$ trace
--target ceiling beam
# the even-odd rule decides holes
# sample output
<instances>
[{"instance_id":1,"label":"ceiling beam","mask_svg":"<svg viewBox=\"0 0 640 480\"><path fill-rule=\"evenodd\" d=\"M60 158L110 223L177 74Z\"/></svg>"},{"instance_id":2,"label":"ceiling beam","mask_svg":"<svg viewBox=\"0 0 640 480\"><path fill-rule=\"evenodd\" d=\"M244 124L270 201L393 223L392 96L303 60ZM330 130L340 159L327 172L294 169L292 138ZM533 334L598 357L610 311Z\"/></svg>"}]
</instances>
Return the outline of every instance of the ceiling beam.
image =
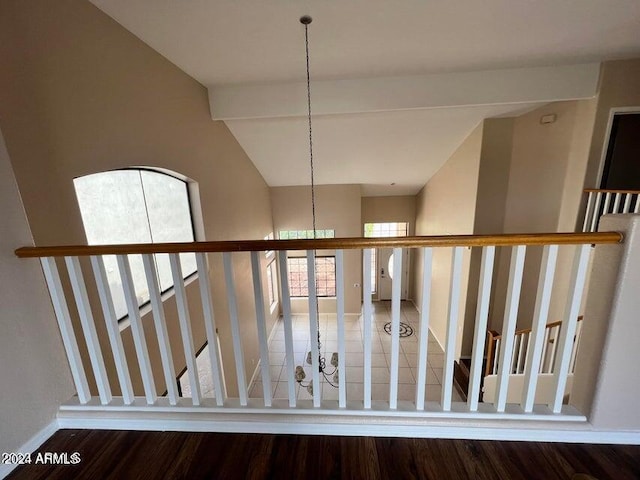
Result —
<instances>
[{"instance_id":1,"label":"ceiling beam","mask_svg":"<svg viewBox=\"0 0 640 480\"><path fill-rule=\"evenodd\" d=\"M337 80L312 80L313 111L314 115L348 114L401 110L484 105L544 102L590 98L596 96L600 67L599 63L562 66L509 69L469 72ZM214 120L288 117L305 116L307 111L306 82L301 82L226 86L212 86L208 88L211 114Z\"/></svg>"}]
</instances>

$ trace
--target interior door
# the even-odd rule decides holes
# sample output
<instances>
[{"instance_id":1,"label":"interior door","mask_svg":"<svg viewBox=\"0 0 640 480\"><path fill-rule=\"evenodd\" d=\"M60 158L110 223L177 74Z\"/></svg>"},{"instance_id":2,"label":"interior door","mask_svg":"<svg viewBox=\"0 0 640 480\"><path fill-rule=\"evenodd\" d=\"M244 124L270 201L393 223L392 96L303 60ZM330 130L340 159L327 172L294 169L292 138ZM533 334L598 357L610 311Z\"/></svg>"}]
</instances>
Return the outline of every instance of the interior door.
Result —
<instances>
[{"instance_id":1,"label":"interior door","mask_svg":"<svg viewBox=\"0 0 640 480\"><path fill-rule=\"evenodd\" d=\"M397 273L393 271L393 248L381 248L377 250L377 288L379 300L391 300L392 294L392 282ZM408 257L409 253L409 249L403 249L403 255L402 270L400 273L402 280L401 299L406 300L408 297L408 281L409 277L408 273L409 259Z\"/></svg>"}]
</instances>

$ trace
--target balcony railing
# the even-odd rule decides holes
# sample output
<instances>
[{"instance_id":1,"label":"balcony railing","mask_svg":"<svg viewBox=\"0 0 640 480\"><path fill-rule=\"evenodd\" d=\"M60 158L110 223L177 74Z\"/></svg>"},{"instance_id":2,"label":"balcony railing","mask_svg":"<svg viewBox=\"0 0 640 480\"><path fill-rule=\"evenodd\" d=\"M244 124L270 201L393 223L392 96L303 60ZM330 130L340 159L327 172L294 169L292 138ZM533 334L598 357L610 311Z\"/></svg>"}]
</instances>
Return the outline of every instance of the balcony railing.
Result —
<instances>
[{"instance_id":1,"label":"balcony railing","mask_svg":"<svg viewBox=\"0 0 640 480\"><path fill-rule=\"evenodd\" d=\"M623 235L613 232L473 236L454 236L209 242L96 246L24 247L15 252L21 258L40 258L78 395L65 408L157 411L262 412L289 414L324 413L334 415L357 415L423 417L497 415L501 418L551 419L584 418L577 410L562 405L567 377L571 368L573 345L592 244L620 243ZM345 251L362 251L362 279L370 279L372 248L394 248L394 271L401 271L403 249L417 249L423 275L418 281L421 294L414 401L398 401L398 377L400 358L400 314L401 274L392 279L390 369L387 399L372 401L372 293L369 281L363 281L362 379L348 378L345 346ZM338 400L323 400L320 388L314 389L312 400L297 400L292 330L292 315L287 283L287 251L306 251L309 292L309 331L311 340L318 337L314 266L315 250L335 250L336 269L336 328L339 363ZM270 249L278 252L282 296L281 302L286 358L284 373L289 388L285 399L274 399L270 388L269 347L259 256ZM517 319L527 247L542 246L543 252L530 338L523 367L525 390L520 405L507 405L507 390L511 371ZM481 267L477 298L468 399L465 403L452 401L457 338L460 332L464 256L469 248L481 250ZM543 405L534 406L537 378L541 369L550 301L559 248L575 249L562 327L554 342L553 396ZM426 401L428 338L432 301L432 280L443 273L435 268L434 257L447 249L451 255L451 268L445 273L449 285L441 396L438 401ZM510 252L510 264L499 352L495 400L492 404L479 402L488 318L497 248ZM259 348L263 391L260 399L249 398L237 300L238 280L234 275L233 255L250 257L255 305L255 330ZM160 253L169 254L174 284L180 336L193 397L179 398L167 322L151 255ZM215 398L204 398L200 392L189 304L198 301L197 308L202 310L212 369ZM106 277L103 256L115 254L126 300L135 355L126 356ZM135 295L129 257L141 254L150 297L153 322L143 322ZM187 298L178 254L190 252L196 254L199 298ZM234 358L222 359L217 334L218 321L228 322ZM224 278L226 305L213 304L211 282L218 275ZM319 351L312 340L312 380L319 385ZM152 366L147 340L156 337L161 359ZM142 378L142 391L134 391L131 380L132 362ZM363 384L362 394L348 397L346 385L355 380ZM168 390L160 392L153 379L160 368ZM116 367L110 381L105 364L105 348ZM221 255L222 271L212 271L208 262ZM85 368L91 368L97 391L90 389ZM224 363L232 361L237 375L230 377ZM99 331L106 331L109 340L99 338L96 322L104 322ZM100 301L93 306L87 291L88 286L97 290L90 296ZM112 392L116 378L121 395L115 397ZM228 312L228 318L213 315L218 310ZM232 397L227 394L230 385L237 394ZM95 281L85 282L85 275L92 275Z\"/></svg>"},{"instance_id":2,"label":"balcony railing","mask_svg":"<svg viewBox=\"0 0 640 480\"><path fill-rule=\"evenodd\" d=\"M585 189L584 192L587 196L587 203L582 232L595 232L598 228L599 220L603 215L614 214L640 213L640 191L636 190L614 190L592 189Z\"/></svg>"}]
</instances>

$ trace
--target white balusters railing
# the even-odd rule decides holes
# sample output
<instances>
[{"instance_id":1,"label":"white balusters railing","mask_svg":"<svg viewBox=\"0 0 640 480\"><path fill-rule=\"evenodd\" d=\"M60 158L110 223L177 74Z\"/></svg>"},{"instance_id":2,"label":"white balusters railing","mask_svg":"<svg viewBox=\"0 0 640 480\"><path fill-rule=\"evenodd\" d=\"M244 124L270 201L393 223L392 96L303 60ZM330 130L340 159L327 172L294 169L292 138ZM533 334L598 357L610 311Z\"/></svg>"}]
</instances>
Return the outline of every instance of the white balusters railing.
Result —
<instances>
[{"instance_id":1,"label":"white balusters railing","mask_svg":"<svg viewBox=\"0 0 640 480\"><path fill-rule=\"evenodd\" d=\"M420 311L419 338L418 353L418 374L416 386L416 410L424 410L426 383L428 363L427 361L430 309L433 249L429 247L422 248L422 262L423 274L422 291Z\"/></svg>"},{"instance_id":2,"label":"white balusters railing","mask_svg":"<svg viewBox=\"0 0 640 480\"><path fill-rule=\"evenodd\" d=\"M441 403L443 411L448 411L451 409L454 375L455 347L456 343L457 326L459 319L459 314L462 274L462 259L463 247L453 247L452 258L450 289L448 308L448 317L444 350L444 354L443 379L441 393Z\"/></svg>"},{"instance_id":3,"label":"white balusters railing","mask_svg":"<svg viewBox=\"0 0 640 480\"><path fill-rule=\"evenodd\" d=\"M107 247L52 247L48 249L24 249L23 256L40 256L78 396L77 403L107 408L210 409L215 411L300 413L320 411L336 415L361 410L360 415L482 415L491 414L518 415L508 408L511 377L516 374L525 379L518 400L525 415L533 413L540 373L553 375L553 396L545 402L551 412L560 413L568 378L575 368L582 321L578 317L592 244L620 242L620 235L612 233L587 234L507 235L488 237L412 237L393 239L327 239L310 241L230 242ZM385 353L388 364L387 391L380 391L375 342L379 319L377 306L374 314L370 281L363 281L361 331L346 328L347 268L345 249L362 256L362 279L371 278L373 248L393 248L389 347ZM415 317L415 363L411 365L416 379L409 397L401 369L407 366L406 344L400 333L405 314L401 303L403 255L410 248L420 249L421 266L419 315ZM336 377L328 378L320 368L328 361L317 340L319 332L325 332L325 312L320 324L318 303L316 250L335 251L335 290L334 331L327 341L336 343L338 365ZM281 327L285 353L279 380L285 389L275 396L270 365L272 355L263 281L263 254L265 250L278 250ZM527 245L544 245L537 290L526 294L536 296L530 330L516 330L523 280ZM560 245L576 251L563 321L549 324L549 310ZM493 297L495 259L498 251L511 256L501 335L487 331ZM306 253L307 316L293 316L287 251L300 250ZM311 351L308 383L313 385L310 399L301 399L302 383L296 367L294 329L304 317ZM462 329L473 330L469 385L466 400L456 393L453 364L459 360ZM206 338L215 398L206 398L201 388L194 332L201 343ZM442 371L441 384L432 381L430 327L438 323L440 331ZM596 195L590 199L591 209L599 209L600 198L617 209L635 209L634 200L621 194ZM161 292L155 253L168 254L173 286L170 292ZM186 287L179 253L195 253L198 287ZM478 288L465 283L469 273L468 249L480 249L481 261ZM466 299L461 295L468 289L478 293L473 325L464 325ZM116 255L121 285L109 285L103 255ZM120 288L127 304L127 319L117 320L111 293ZM191 400L180 399L176 374L186 366ZM495 377L495 395L492 402L482 401L481 384L488 377ZM234 271L235 257L243 254L249 260L251 276ZM86 283L80 258L88 255L96 285ZM249 394L249 367L261 376L262 387ZM132 274L131 255L142 255L143 271ZM144 283L150 304L141 306L136 290ZM55 258L64 258L68 276L61 281ZM220 272L209 268L209 255L218 255ZM133 339L132 352L125 352L124 331ZM175 301L170 318L165 303L171 293ZM218 325L223 321L228 338L219 339ZM104 349L111 349L112 366L103 360ZM362 342L361 352L355 354L346 347ZM450 268L442 268L442 256L451 255ZM239 307L239 301L246 303L248 294L253 308ZM327 393L334 381L338 391L334 396ZM163 380L167 389L159 391L155 383ZM174 353L176 345L182 345L183 356ZM361 369L362 374L350 375L350 368ZM244 356L252 348L251 362ZM91 399L92 388L100 402Z\"/></svg>"},{"instance_id":4,"label":"white balusters railing","mask_svg":"<svg viewBox=\"0 0 640 480\"><path fill-rule=\"evenodd\" d=\"M364 375L363 396L363 404L365 409L371 408L372 394L372 380L371 376L372 358L372 324L373 320L372 315L372 298L371 283L365 280L371 278L371 266L372 250L366 247L363 251L363 280L363 326L364 358L363 362L364 366L363 371Z\"/></svg>"},{"instance_id":5,"label":"white balusters railing","mask_svg":"<svg viewBox=\"0 0 640 480\"><path fill-rule=\"evenodd\" d=\"M157 393L153 376L147 345L145 334L140 314L140 312L128 256L122 255L117 255L117 260L124 292L131 329L144 389L146 400L149 405L154 404L157 398Z\"/></svg>"},{"instance_id":6,"label":"white balusters railing","mask_svg":"<svg viewBox=\"0 0 640 480\"><path fill-rule=\"evenodd\" d=\"M607 214L613 214L640 213L640 191L634 190L607 190L585 189L585 194L587 194L587 201L582 232L596 232L600 217Z\"/></svg>"}]
</instances>

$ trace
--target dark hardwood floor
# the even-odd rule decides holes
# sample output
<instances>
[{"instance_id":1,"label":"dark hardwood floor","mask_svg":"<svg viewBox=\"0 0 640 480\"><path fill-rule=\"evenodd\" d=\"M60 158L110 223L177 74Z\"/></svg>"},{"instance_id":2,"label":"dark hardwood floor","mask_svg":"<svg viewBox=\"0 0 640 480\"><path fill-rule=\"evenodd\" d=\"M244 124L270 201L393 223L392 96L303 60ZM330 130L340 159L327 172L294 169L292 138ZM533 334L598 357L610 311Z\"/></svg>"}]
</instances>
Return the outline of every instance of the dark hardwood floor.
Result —
<instances>
[{"instance_id":1,"label":"dark hardwood floor","mask_svg":"<svg viewBox=\"0 0 640 480\"><path fill-rule=\"evenodd\" d=\"M518 442L349 437L117 431L79 430L59 430L37 452L79 453L81 461L74 465L27 465L19 467L6 478L13 479L323 479L327 478L366 479L571 479L576 473L586 473L598 479L640 479L640 446L621 446ZM38 456L34 452L32 462Z\"/></svg>"}]
</instances>

